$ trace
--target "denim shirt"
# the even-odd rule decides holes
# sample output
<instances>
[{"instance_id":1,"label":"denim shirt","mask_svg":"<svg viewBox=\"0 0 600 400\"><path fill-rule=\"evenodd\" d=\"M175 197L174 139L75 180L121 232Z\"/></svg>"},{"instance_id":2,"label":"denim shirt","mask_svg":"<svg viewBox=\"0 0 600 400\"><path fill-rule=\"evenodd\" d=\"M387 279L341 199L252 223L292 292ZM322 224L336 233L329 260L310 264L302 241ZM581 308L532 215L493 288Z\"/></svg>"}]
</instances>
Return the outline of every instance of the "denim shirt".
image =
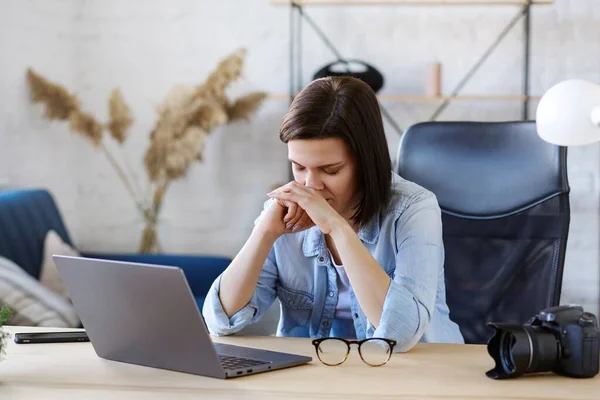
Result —
<instances>
[{"instance_id":1,"label":"denim shirt","mask_svg":"<svg viewBox=\"0 0 600 400\"><path fill-rule=\"evenodd\" d=\"M398 344L395 351L407 351L419 341L443 343L465 343L457 325L450 319L445 293L441 213L435 194L394 174L392 184L392 194L389 205L358 231L358 237L391 279L391 283L385 297L382 314L377 328L366 318L354 293L350 290L352 316L357 339L376 337L395 339ZM304 231L282 235L274 244L263 266L256 289L249 303L229 319L225 313L219 299L220 275L213 283L203 306L203 314L210 333L218 336L236 333L247 325L258 322L277 296L281 303L281 316L277 331L277 336L306 337L328 337L333 323L338 294L337 277L322 231L316 226Z\"/></svg>"}]
</instances>

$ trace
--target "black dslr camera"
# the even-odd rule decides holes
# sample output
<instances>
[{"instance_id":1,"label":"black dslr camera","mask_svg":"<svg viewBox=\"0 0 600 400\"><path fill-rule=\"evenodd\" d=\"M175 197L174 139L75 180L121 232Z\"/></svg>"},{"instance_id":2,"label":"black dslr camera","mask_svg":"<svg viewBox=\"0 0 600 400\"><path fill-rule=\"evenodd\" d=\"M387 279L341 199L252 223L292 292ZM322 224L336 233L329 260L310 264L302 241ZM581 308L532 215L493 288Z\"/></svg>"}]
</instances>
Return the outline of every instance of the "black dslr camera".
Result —
<instances>
[{"instance_id":1,"label":"black dslr camera","mask_svg":"<svg viewBox=\"0 0 600 400\"><path fill-rule=\"evenodd\" d=\"M515 378L524 374L551 371L557 374L570 377L585 378L593 377L599 372L600 332L596 316L588 312L584 312L581 306L557 306L545 309L522 326L517 324L491 322L486 324L496 329L494 336L490 339L487 346L488 352L495 361L496 367L485 373L489 377L495 379Z\"/></svg>"}]
</instances>

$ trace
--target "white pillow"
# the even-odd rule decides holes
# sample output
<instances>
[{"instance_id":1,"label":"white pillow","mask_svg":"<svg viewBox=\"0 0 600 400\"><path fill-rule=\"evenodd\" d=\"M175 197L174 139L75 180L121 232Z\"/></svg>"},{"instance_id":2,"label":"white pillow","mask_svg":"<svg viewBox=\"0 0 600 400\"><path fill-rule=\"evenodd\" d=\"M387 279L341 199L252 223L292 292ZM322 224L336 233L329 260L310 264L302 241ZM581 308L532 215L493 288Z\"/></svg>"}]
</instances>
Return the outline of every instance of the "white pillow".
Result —
<instances>
[{"instance_id":1,"label":"white pillow","mask_svg":"<svg viewBox=\"0 0 600 400\"><path fill-rule=\"evenodd\" d=\"M0 307L6 305L11 309L13 316L8 324L14 325L58 327L76 327L80 325L80 321L72 305L59 295L48 289L11 260L0 256Z\"/></svg>"},{"instance_id":2,"label":"white pillow","mask_svg":"<svg viewBox=\"0 0 600 400\"><path fill-rule=\"evenodd\" d=\"M40 283L47 288L57 293L66 299L70 299L51 255L80 256L80 254L65 242L62 239L54 230L50 230L46 235L44 242L44 246L42 263L40 277Z\"/></svg>"}]
</instances>

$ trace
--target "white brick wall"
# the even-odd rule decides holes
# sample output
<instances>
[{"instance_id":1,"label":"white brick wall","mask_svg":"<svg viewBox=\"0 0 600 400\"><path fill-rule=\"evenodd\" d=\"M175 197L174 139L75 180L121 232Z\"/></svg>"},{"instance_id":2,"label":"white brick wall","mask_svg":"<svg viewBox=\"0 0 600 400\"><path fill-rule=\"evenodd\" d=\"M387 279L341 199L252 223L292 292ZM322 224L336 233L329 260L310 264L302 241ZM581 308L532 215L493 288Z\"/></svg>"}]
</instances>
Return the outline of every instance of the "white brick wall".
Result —
<instances>
[{"instance_id":1,"label":"white brick wall","mask_svg":"<svg viewBox=\"0 0 600 400\"><path fill-rule=\"evenodd\" d=\"M199 83L221 58L242 45L249 50L243 79L234 87L235 94L254 89L284 94L288 89L288 9L270 6L267 0L223 1L194 0L150 1L0 0L0 186L47 187L55 194L77 246L86 251L134 251L138 246L142 224L127 194L101 154L69 132L63 123L51 124L41 118L41 110L28 103L24 74L28 66L76 91L85 108L104 120L107 114L107 98L113 87L120 86L136 118L129 140L122 153L142 179L142 159L147 143L147 136L156 119L155 106L175 83ZM278 127L287 102L270 100L251 123L216 129L208 142L205 164L194 166L187 179L176 183L170 188L161 219L160 240L164 251L232 255L243 245L270 186L287 178L286 149L277 139ZM403 7L309 8L307 10L347 58L365 59L382 70L387 80L382 93L423 93L426 64L437 59L443 64L443 92L448 93L518 10L512 7L409 8ZM558 0L556 5L533 9L532 92L538 95L558 81L573 76L599 82L600 11L596 0ZM598 192L599 146L570 149L569 167L572 190L572 222L564 279L563 302L581 302L597 313L599 277ZM518 94L521 88L522 28L517 26L463 91L467 94ZM503 120L520 118L519 103L456 103L450 106L440 119ZM335 58L306 25L304 31L304 83L320 67ZM430 103L386 103L403 128L427 118L436 107ZM388 127L389 146L395 156L399 137Z\"/></svg>"}]
</instances>

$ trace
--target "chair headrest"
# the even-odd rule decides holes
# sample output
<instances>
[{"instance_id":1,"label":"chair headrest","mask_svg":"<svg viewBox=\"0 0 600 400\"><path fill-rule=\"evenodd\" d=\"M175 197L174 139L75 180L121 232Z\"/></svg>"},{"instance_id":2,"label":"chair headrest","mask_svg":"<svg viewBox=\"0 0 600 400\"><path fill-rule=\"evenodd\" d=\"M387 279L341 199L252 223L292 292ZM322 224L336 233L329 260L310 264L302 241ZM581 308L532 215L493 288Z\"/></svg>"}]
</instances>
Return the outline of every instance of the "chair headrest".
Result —
<instances>
[{"instance_id":1,"label":"chair headrest","mask_svg":"<svg viewBox=\"0 0 600 400\"><path fill-rule=\"evenodd\" d=\"M437 196L440 206L444 211L458 215L479 218L490 218L514 213L561 193L569 193L566 166L566 148L547 143L537 136L535 121L519 121L515 122L431 122L416 124L407 130L399 146L396 173L430 190Z\"/></svg>"}]
</instances>

